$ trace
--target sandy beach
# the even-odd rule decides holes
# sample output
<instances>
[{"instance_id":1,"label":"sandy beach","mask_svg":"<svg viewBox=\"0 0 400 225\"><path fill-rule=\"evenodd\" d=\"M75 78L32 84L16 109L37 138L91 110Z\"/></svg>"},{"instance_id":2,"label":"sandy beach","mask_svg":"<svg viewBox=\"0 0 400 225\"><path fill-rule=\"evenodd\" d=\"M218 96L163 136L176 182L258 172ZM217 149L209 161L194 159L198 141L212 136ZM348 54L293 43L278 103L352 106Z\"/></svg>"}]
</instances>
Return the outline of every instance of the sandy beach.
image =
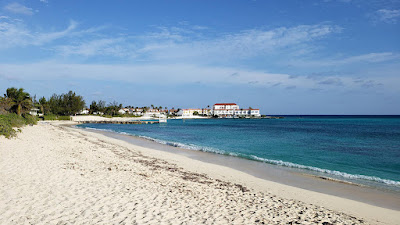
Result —
<instances>
[{"instance_id":1,"label":"sandy beach","mask_svg":"<svg viewBox=\"0 0 400 225\"><path fill-rule=\"evenodd\" d=\"M138 146L99 134L67 126L74 122L53 122L24 127L15 139L0 138L0 224L400 224L400 212L356 201L302 189L258 178L231 168L195 160L181 155Z\"/></svg>"}]
</instances>

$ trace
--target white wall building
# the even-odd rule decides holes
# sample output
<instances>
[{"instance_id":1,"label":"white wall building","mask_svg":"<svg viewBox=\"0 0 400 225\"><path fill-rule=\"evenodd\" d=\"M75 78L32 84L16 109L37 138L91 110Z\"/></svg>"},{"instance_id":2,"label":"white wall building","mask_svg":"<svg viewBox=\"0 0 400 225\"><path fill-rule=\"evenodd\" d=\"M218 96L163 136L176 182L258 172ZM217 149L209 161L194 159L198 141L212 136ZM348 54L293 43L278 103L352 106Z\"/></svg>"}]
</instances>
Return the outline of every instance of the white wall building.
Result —
<instances>
[{"instance_id":1,"label":"white wall building","mask_svg":"<svg viewBox=\"0 0 400 225\"><path fill-rule=\"evenodd\" d=\"M208 116L212 116L212 109L208 108L203 108L202 111L202 113L200 114Z\"/></svg>"},{"instance_id":2,"label":"white wall building","mask_svg":"<svg viewBox=\"0 0 400 225\"><path fill-rule=\"evenodd\" d=\"M29 114L33 116L37 116L38 114L39 109L35 108L32 108L29 113Z\"/></svg>"},{"instance_id":3,"label":"white wall building","mask_svg":"<svg viewBox=\"0 0 400 225\"><path fill-rule=\"evenodd\" d=\"M193 116L195 113L196 111L198 115L201 115L202 113L202 109L180 109L176 114L179 116L188 117Z\"/></svg>"},{"instance_id":4,"label":"white wall building","mask_svg":"<svg viewBox=\"0 0 400 225\"><path fill-rule=\"evenodd\" d=\"M134 109L132 108L131 114L137 116L143 116L144 115L143 108L136 108Z\"/></svg>"},{"instance_id":5,"label":"white wall building","mask_svg":"<svg viewBox=\"0 0 400 225\"><path fill-rule=\"evenodd\" d=\"M237 104L233 103L217 103L213 105L213 114L214 116L223 117L229 117L234 116L235 111L238 110L239 110L239 106Z\"/></svg>"},{"instance_id":6,"label":"white wall building","mask_svg":"<svg viewBox=\"0 0 400 225\"><path fill-rule=\"evenodd\" d=\"M82 109L79 113L79 114L84 115L90 114L89 113L89 109L83 108L85 109Z\"/></svg>"},{"instance_id":7,"label":"white wall building","mask_svg":"<svg viewBox=\"0 0 400 225\"><path fill-rule=\"evenodd\" d=\"M260 111L259 109L240 109L238 105L234 103L218 103L213 105L212 115L220 117L251 117L249 116L259 117L261 116Z\"/></svg>"}]
</instances>

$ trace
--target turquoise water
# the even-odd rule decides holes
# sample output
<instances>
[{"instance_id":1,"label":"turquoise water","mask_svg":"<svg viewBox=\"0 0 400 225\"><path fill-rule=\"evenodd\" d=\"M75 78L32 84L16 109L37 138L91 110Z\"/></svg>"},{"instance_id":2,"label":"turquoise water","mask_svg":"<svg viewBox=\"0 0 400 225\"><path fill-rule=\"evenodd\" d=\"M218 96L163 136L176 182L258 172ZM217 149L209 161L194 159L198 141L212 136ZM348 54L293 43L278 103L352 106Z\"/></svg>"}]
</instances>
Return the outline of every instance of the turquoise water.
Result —
<instances>
[{"instance_id":1,"label":"turquoise water","mask_svg":"<svg viewBox=\"0 0 400 225\"><path fill-rule=\"evenodd\" d=\"M229 155L297 169L311 173L328 176L338 179L348 180L369 185L378 184L400 190L400 116L384 117L372 116L366 117L344 116L291 116L284 119L208 119L186 120L170 120L165 124L140 125L116 124L84 124L79 126L85 128L101 129L143 137L160 143L190 149Z\"/></svg>"}]
</instances>

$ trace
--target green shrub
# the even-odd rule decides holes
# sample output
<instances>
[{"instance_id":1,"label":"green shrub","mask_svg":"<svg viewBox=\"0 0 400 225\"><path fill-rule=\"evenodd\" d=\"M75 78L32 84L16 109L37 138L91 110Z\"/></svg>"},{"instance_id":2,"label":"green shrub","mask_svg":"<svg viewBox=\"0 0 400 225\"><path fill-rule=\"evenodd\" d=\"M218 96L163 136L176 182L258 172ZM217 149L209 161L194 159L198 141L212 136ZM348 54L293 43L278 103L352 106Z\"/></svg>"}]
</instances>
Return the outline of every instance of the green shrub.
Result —
<instances>
[{"instance_id":1,"label":"green shrub","mask_svg":"<svg viewBox=\"0 0 400 225\"><path fill-rule=\"evenodd\" d=\"M21 117L14 113L9 113L1 116L8 122L11 127L21 127L25 125L26 123L25 119L22 117Z\"/></svg>"},{"instance_id":2,"label":"green shrub","mask_svg":"<svg viewBox=\"0 0 400 225\"><path fill-rule=\"evenodd\" d=\"M6 115L0 115L0 135L4 135L7 139L8 138L16 136L16 131L12 128L11 123L10 117L9 117L7 113Z\"/></svg>"},{"instance_id":3,"label":"green shrub","mask_svg":"<svg viewBox=\"0 0 400 225\"><path fill-rule=\"evenodd\" d=\"M45 115L43 116L43 120L70 120L70 116L59 116L51 114L49 115Z\"/></svg>"},{"instance_id":4,"label":"green shrub","mask_svg":"<svg viewBox=\"0 0 400 225\"><path fill-rule=\"evenodd\" d=\"M16 136L16 131L14 127L18 128L17 131L21 132L21 128L20 130L19 128L25 125L32 125L37 124L37 118L28 114L26 114L22 116L18 116L17 114L13 113L8 113L10 114L0 115L0 135L4 135L6 138L10 138Z\"/></svg>"},{"instance_id":5,"label":"green shrub","mask_svg":"<svg viewBox=\"0 0 400 225\"><path fill-rule=\"evenodd\" d=\"M60 120L70 120L70 116L58 116L57 119Z\"/></svg>"},{"instance_id":6,"label":"green shrub","mask_svg":"<svg viewBox=\"0 0 400 225\"><path fill-rule=\"evenodd\" d=\"M43 118L45 120L57 120L57 116L52 114L48 115L44 115Z\"/></svg>"},{"instance_id":7,"label":"green shrub","mask_svg":"<svg viewBox=\"0 0 400 225\"><path fill-rule=\"evenodd\" d=\"M35 116L33 116L29 114L24 114L23 116L25 120L25 124L30 125L36 125L37 123L38 118Z\"/></svg>"}]
</instances>

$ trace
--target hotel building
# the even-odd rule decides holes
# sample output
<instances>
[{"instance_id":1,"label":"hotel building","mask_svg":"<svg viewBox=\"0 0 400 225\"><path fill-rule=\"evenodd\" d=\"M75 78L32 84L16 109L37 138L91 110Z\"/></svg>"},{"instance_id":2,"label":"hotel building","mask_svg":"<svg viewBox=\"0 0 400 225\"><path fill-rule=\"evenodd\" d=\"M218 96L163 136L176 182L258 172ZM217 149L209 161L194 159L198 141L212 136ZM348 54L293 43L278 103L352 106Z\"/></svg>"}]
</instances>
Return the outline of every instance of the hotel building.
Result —
<instances>
[{"instance_id":1,"label":"hotel building","mask_svg":"<svg viewBox=\"0 0 400 225\"><path fill-rule=\"evenodd\" d=\"M260 110L258 109L240 109L240 108L237 104L233 103L217 103L213 105L213 110L212 114L215 116L222 117L250 117L248 116L260 117Z\"/></svg>"}]
</instances>

